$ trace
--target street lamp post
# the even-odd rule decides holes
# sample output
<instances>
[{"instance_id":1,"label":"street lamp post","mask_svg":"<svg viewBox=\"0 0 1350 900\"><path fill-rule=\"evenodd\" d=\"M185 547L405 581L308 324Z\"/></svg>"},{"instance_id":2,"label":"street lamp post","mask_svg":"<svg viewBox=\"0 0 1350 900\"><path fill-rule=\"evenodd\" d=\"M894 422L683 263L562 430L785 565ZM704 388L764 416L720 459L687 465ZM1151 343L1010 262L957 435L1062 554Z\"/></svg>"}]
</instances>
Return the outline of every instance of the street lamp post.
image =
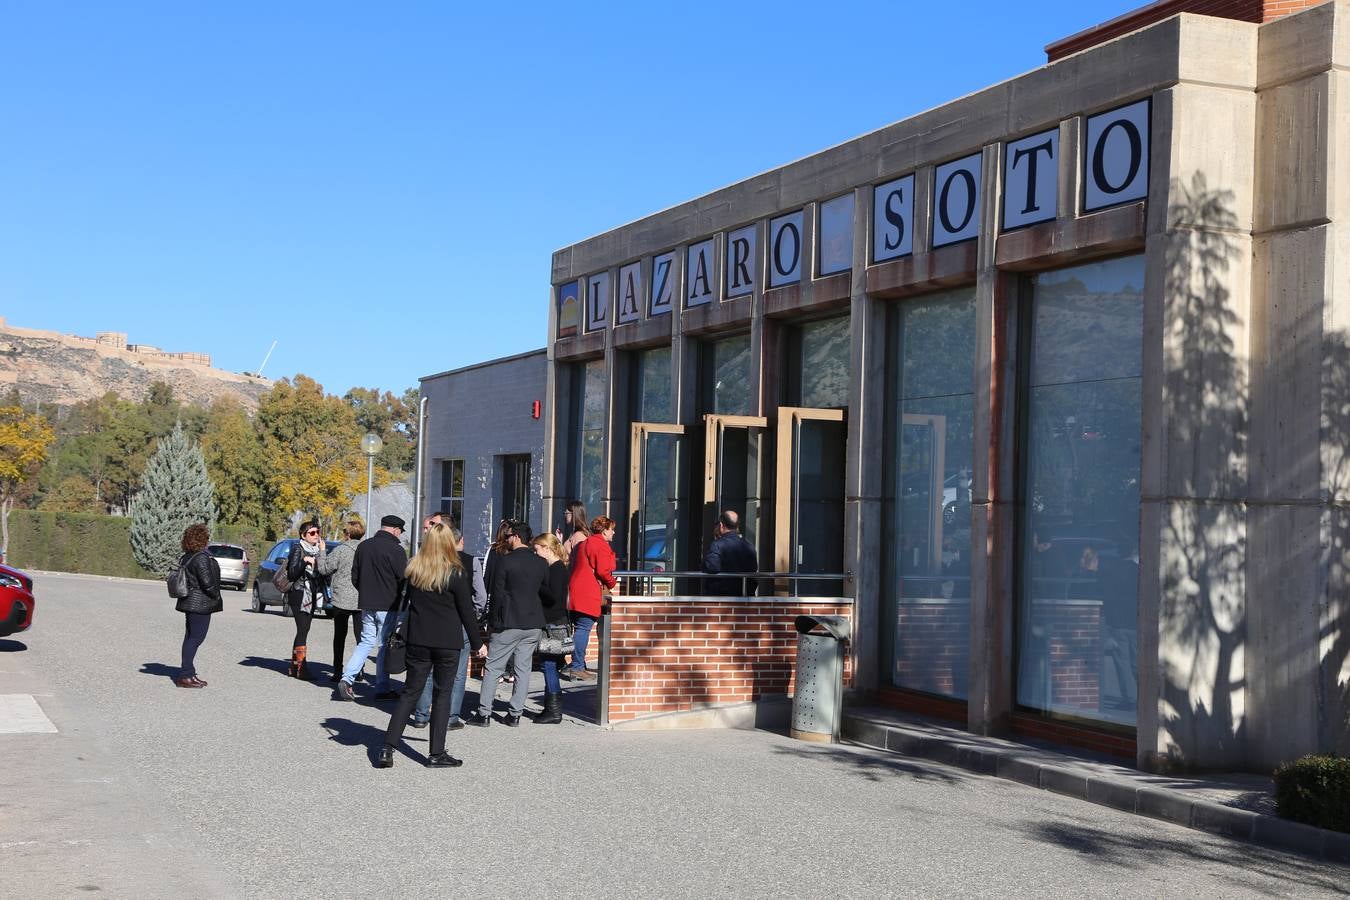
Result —
<instances>
[{"instance_id":1,"label":"street lamp post","mask_svg":"<svg viewBox=\"0 0 1350 900\"><path fill-rule=\"evenodd\" d=\"M368 462L368 477L365 521L368 534L371 530L371 506L373 490L373 466L375 456L382 450L383 442L379 435L372 432L366 434L361 440L359 449L366 455Z\"/></svg>"}]
</instances>

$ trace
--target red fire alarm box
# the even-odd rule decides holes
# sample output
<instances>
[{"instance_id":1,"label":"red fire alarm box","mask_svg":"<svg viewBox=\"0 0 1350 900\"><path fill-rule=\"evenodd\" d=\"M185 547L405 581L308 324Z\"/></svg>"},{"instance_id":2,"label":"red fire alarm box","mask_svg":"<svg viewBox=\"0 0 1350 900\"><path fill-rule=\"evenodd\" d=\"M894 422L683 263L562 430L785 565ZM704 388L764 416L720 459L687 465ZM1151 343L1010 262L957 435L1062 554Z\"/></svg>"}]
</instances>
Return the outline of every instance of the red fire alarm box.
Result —
<instances>
[{"instance_id":1,"label":"red fire alarm box","mask_svg":"<svg viewBox=\"0 0 1350 900\"><path fill-rule=\"evenodd\" d=\"M532 403L532 409L531 414L533 419L539 419L541 415L541 401L535 399Z\"/></svg>"}]
</instances>

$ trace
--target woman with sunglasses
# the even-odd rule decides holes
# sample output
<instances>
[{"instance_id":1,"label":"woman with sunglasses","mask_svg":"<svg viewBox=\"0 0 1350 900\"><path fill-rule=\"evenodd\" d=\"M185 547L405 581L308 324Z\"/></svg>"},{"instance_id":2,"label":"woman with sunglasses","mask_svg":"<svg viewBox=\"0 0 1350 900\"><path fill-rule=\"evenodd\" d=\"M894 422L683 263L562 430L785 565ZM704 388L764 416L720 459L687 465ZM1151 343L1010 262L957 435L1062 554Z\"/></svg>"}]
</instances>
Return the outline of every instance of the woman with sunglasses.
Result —
<instances>
[{"instance_id":1,"label":"woman with sunglasses","mask_svg":"<svg viewBox=\"0 0 1350 900\"><path fill-rule=\"evenodd\" d=\"M299 530L300 540L291 544L286 565L287 577L292 583L285 597L296 626L291 661L288 671L289 676L307 680L309 676L306 665L307 638L315 608L324 606L327 589L327 579L319 574L318 563L326 554L326 544L321 536L318 521L303 522Z\"/></svg>"}]
</instances>

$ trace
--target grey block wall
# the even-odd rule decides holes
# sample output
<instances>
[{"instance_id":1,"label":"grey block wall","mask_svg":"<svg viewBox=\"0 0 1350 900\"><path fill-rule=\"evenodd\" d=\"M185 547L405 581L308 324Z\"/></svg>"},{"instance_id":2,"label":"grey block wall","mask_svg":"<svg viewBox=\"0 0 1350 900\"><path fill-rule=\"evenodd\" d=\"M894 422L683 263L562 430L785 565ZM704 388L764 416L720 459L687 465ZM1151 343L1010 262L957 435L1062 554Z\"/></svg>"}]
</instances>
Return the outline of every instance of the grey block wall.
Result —
<instances>
[{"instance_id":1,"label":"grey block wall","mask_svg":"<svg viewBox=\"0 0 1350 900\"><path fill-rule=\"evenodd\" d=\"M506 357L421 378L421 394L428 402L424 464L424 496L420 498L419 517L439 508L443 494L441 461L462 458L465 462L464 512L462 525L467 549L480 554L486 551L496 524L502 517L504 456L530 454L530 524L537 532L545 523L542 495L545 414L533 419L532 402L546 403L547 358L544 348L529 353Z\"/></svg>"}]
</instances>

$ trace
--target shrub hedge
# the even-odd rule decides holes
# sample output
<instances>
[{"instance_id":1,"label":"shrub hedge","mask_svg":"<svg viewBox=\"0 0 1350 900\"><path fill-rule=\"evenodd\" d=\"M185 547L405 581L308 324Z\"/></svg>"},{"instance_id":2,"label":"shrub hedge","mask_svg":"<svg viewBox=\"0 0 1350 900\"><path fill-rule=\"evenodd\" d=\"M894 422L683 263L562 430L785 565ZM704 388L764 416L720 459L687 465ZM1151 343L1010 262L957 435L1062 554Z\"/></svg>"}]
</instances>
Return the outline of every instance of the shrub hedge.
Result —
<instances>
[{"instance_id":1,"label":"shrub hedge","mask_svg":"<svg viewBox=\"0 0 1350 900\"><path fill-rule=\"evenodd\" d=\"M1350 833L1350 757L1310 755L1278 767L1274 774L1277 811L1281 817L1327 829Z\"/></svg>"},{"instance_id":2,"label":"shrub hedge","mask_svg":"<svg viewBox=\"0 0 1350 900\"><path fill-rule=\"evenodd\" d=\"M10 541L6 561L17 568L138 578L154 580L155 576L141 568L134 559L130 546L130 518L90 514L16 509L11 512L9 521ZM246 548L252 573L256 573L257 562L272 543L258 527L217 525L212 534L212 540L238 544Z\"/></svg>"}]
</instances>

